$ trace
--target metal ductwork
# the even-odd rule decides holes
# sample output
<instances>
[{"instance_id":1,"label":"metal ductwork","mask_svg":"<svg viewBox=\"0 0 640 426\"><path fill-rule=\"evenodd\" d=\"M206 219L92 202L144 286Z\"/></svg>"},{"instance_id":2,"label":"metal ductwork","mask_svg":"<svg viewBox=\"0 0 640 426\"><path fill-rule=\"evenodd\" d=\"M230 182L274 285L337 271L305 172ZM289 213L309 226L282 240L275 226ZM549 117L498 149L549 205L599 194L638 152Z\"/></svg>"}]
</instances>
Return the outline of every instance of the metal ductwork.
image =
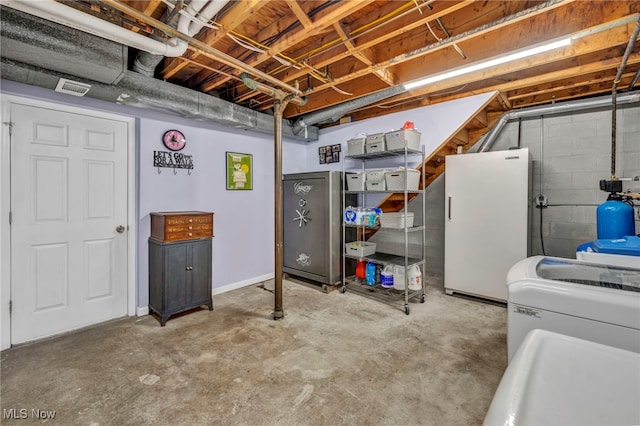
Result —
<instances>
[{"instance_id":1,"label":"metal ductwork","mask_svg":"<svg viewBox=\"0 0 640 426\"><path fill-rule=\"evenodd\" d=\"M117 83L127 71L127 47L120 44L65 27L7 7L0 7L1 24L0 29L0 45L2 58L24 63L36 65L42 68L71 75L75 75L81 72L95 81L108 84Z\"/></svg>"},{"instance_id":2,"label":"metal ductwork","mask_svg":"<svg viewBox=\"0 0 640 426\"><path fill-rule=\"evenodd\" d=\"M397 95L406 91L404 85L396 85L371 94L354 99L335 106L313 112L303 116L295 121L293 128L294 134L299 134L308 126L310 126L321 123L328 123L337 121L348 112Z\"/></svg>"},{"instance_id":3,"label":"metal ductwork","mask_svg":"<svg viewBox=\"0 0 640 426\"><path fill-rule=\"evenodd\" d=\"M0 62L0 72L3 79L9 80L54 90L62 77L92 86L84 96L123 105L171 113L186 118L217 123L236 129L243 129L272 135L274 130L273 116L234 104L216 97L127 70L127 47L81 31L63 26L5 7L0 7L1 27L0 47L2 51ZM318 139L318 127L310 127L304 137L294 134L290 123L286 119L283 123L283 136L305 141Z\"/></svg>"},{"instance_id":4,"label":"metal ductwork","mask_svg":"<svg viewBox=\"0 0 640 426\"><path fill-rule=\"evenodd\" d=\"M611 97L600 97L602 98L588 99L535 107L507 112L500 119L482 139L477 152L483 152L490 151L498 136L504 127L508 122L522 118L567 114L579 111L607 108L611 106ZM640 92L630 92L618 96L617 101L617 106L640 102Z\"/></svg>"},{"instance_id":5,"label":"metal ductwork","mask_svg":"<svg viewBox=\"0 0 640 426\"><path fill-rule=\"evenodd\" d=\"M156 79L128 70L116 85L105 84L72 75L59 73L2 58L0 62L0 71L4 79L51 89L55 88L60 78L65 78L91 85L90 89L85 96L122 105L170 113L185 118L216 123L236 129L240 129L272 135L274 131L273 116L234 104L216 97ZM294 134L290 123L284 119L282 133L286 137L303 141L318 140L318 127L309 127L305 137Z\"/></svg>"}]
</instances>

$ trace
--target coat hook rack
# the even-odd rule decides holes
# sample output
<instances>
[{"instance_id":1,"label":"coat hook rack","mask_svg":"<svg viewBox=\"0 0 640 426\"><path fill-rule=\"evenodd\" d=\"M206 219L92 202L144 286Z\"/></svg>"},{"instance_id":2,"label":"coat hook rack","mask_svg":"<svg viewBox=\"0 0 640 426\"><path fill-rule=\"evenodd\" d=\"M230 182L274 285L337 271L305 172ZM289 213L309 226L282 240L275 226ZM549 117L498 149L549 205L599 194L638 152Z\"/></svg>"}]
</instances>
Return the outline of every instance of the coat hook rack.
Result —
<instances>
[{"instance_id":1,"label":"coat hook rack","mask_svg":"<svg viewBox=\"0 0 640 426\"><path fill-rule=\"evenodd\" d=\"M161 168L169 168L173 169L173 175L178 175L177 169L187 169L188 176L191 176L194 165L192 156L176 152L154 151L154 167L157 167L158 174L161 174Z\"/></svg>"}]
</instances>

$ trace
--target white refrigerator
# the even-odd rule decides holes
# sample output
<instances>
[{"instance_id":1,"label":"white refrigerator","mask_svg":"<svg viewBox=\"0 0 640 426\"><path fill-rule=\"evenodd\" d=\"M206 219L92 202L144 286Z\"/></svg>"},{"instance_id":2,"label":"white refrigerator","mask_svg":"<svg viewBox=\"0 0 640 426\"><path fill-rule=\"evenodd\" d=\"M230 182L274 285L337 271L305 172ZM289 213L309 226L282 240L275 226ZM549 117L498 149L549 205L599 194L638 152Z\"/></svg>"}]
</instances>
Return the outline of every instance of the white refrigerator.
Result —
<instances>
[{"instance_id":1,"label":"white refrigerator","mask_svg":"<svg viewBox=\"0 0 640 426\"><path fill-rule=\"evenodd\" d=\"M445 234L444 281L446 294L461 293L499 301L507 301L506 277L510 268L518 261L528 257L529 251L528 219L529 215L531 158L527 148L511 150L446 156L445 177Z\"/></svg>"}]
</instances>

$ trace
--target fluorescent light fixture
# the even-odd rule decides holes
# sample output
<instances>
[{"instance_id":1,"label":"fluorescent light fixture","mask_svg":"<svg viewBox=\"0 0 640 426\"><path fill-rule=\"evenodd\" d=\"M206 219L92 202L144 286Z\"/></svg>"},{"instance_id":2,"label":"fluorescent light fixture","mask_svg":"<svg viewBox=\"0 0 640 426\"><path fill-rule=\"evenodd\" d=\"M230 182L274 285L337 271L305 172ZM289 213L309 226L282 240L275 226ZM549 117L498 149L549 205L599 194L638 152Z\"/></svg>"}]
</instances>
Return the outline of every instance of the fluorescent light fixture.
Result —
<instances>
[{"instance_id":1,"label":"fluorescent light fixture","mask_svg":"<svg viewBox=\"0 0 640 426\"><path fill-rule=\"evenodd\" d=\"M513 61L534 55L570 45L571 37L542 45L537 46L510 54L474 64L443 73L406 83L403 85L406 90L410 90L419 87L466 74Z\"/></svg>"}]
</instances>

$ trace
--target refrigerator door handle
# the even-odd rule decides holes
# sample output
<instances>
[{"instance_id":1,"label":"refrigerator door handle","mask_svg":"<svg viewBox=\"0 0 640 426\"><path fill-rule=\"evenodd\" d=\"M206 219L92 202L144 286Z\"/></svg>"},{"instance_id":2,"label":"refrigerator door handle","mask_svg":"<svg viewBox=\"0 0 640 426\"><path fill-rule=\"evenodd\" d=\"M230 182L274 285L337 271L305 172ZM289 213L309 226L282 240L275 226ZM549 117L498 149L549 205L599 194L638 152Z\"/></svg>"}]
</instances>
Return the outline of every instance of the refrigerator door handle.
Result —
<instances>
[{"instance_id":1,"label":"refrigerator door handle","mask_svg":"<svg viewBox=\"0 0 640 426\"><path fill-rule=\"evenodd\" d=\"M451 212L452 196L448 196L448 219L451 220Z\"/></svg>"}]
</instances>

